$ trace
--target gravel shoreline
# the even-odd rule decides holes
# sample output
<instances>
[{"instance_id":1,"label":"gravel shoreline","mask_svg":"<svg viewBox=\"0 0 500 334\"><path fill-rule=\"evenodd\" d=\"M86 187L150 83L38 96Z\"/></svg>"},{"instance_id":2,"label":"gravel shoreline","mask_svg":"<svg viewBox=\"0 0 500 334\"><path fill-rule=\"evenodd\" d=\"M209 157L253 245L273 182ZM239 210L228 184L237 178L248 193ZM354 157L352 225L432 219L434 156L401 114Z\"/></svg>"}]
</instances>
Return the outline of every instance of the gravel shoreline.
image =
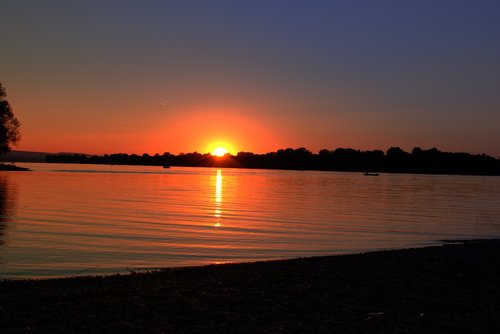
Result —
<instances>
[{"instance_id":1,"label":"gravel shoreline","mask_svg":"<svg viewBox=\"0 0 500 334\"><path fill-rule=\"evenodd\" d=\"M450 333L500 333L500 240L478 240L427 248L372 252L363 254L307 258L291 260L166 269L154 272L100 277L84 277L42 280L7 280L0 282L0 329L2 333L37 332L142 332L165 333Z\"/></svg>"}]
</instances>

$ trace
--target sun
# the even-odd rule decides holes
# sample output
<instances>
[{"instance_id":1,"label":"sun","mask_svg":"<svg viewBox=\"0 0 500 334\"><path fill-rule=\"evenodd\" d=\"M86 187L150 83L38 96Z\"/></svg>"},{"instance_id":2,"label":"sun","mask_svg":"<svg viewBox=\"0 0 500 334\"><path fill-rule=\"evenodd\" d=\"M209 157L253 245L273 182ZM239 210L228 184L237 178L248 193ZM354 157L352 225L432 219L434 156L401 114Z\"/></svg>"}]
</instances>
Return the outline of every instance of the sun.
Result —
<instances>
[{"instance_id":1,"label":"sun","mask_svg":"<svg viewBox=\"0 0 500 334\"><path fill-rule=\"evenodd\" d=\"M221 146L219 146L214 149L211 154L215 156L222 157L226 154L230 152L225 148Z\"/></svg>"},{"instance_id":2,"label":"sun","mask_svg":"<svg viewBox=\"0 0 500 334\"><path fill-rule=\"evenodd\" d=\"M209 143L206 148L206 152L207 152L213 156L218 157L223 157L227 154L229 154L234 155L236 151L237 152L234 145L230 141L226 140L216 140L212 141L209 141Z\"/></svg>"}]
</instances>

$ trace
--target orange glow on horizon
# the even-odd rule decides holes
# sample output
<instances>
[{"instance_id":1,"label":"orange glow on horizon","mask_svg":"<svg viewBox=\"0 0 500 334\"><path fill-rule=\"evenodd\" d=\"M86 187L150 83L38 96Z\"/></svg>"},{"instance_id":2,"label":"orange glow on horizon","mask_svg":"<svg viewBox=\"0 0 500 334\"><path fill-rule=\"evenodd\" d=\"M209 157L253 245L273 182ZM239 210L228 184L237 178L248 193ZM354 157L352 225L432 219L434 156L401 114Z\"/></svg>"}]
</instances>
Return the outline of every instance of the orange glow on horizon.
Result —
<instances>
[{"instance_id":1,"label":"orange glow on horizon","mask_svg":"<svg viewBox=\"0 0 500 334\"><path fill-rule=\"evenodd\" d=\"M104 121L102 126L107 125L105 131L94 125L53 128L49 134L44 133L38 128L32 131L27 131L16 150L37 151L54 153L65 152L89 154L107 154L116 153L139 154L147 153L152 154L167 152L174 154L197 152L204 154L213 152L220 146L233 156L241 151L259 153L265 153L285 147L286 143L282 134L273 127L270 119L262 116L254 117L249 116L258 108L250 105L242 107L235 104L229 107L220 105L209 107L204 107L199 105L180 106L169 113L158 115L156 119L125 120L121 123L110 125ZM133 121L137 126L129 128L128 121ZM58 123L54 121L55 127Z\"/></svg>"},{"instance_id":2,"label":"orange glow on horizon","mask_svg":"<svg viewBox=\"0 0 500 334\"><path fill-rule=\"evenodd\" d=\"M224 148L229 154L236 155L239 151L268 152L280 146L276 141L274 132L267 128L265 124L257 119L248 117L245 112L248 108L232 108L220 106L219 107L203 108L192 107L179 112L179 116L168 121L157 141L163 143L165 150L172 153L189 152L211 153L215 155L214 151L219 148Z\"/></svg>"}]
</instances>

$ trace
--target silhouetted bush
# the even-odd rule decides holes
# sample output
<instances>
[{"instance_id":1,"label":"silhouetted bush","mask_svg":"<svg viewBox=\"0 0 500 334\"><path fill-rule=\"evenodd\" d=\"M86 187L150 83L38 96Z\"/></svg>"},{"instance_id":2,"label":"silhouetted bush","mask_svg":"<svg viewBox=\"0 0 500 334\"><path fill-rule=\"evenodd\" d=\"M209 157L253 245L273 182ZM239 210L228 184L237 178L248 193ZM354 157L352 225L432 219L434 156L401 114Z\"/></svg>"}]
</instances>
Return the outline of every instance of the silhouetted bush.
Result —
<instances>
[{"instance_id":1,"label":"silhouetted bush","mask_svg":"<svg viewBox=\"0 0 500 334\"><path fill-rule=\"evenodd\" d=\"M19 130L20 124L18 120L14 115L13 111L7 99L6 91L0 82L0 155L11 151L11 146L16 144L21 138Z\"/></svg>"}]
</instances>

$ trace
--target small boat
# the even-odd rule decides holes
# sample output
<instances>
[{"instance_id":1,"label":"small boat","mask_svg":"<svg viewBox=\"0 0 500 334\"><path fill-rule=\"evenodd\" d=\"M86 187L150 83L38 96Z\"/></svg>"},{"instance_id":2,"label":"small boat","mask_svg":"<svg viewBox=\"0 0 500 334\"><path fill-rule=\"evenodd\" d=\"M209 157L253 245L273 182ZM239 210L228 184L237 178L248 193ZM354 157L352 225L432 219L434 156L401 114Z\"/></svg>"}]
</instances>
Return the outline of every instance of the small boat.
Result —
<instances>
[{"instance_id":1,"label":"small boat","mask_svg":"<svg viewBox=\"0 0 500 334\"><path fill-rule=\"evenodd\" d=\"M163 168L167 169L171 167L167 165L163 165Z\"/></svg>"},{"instance_id":2,"label":"small boat","mask_svg":"<svg viewBox=\"0 0 500 334\"><path fill-rule=\"evenodd\" d=\"M379 176L379 174L378 173L374 173L366 172L362 175L367 176Z\"/></svg>"}]
</instances>

